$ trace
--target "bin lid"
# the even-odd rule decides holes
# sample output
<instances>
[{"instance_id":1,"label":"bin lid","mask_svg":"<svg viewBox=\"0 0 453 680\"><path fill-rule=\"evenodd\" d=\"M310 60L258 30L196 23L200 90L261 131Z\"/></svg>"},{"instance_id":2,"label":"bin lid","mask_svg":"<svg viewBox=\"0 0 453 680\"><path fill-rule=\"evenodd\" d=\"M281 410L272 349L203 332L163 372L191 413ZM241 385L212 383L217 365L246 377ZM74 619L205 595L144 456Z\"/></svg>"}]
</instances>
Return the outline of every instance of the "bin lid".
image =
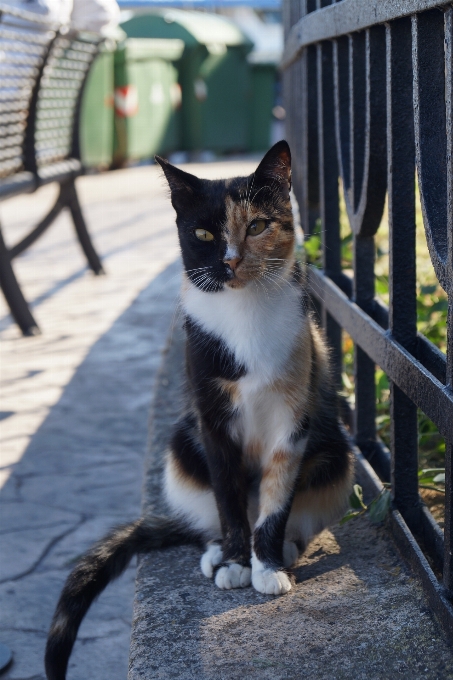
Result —
<instances>
[{"instance_id":1,"label":"bin lid","mask_svg":"<svg viewBox=\"0 0 453 680\"><path fill-rule=\"evenodd\" d=\"M235 23L223 16L202 12L173 9L149 9L151 10L133 12L131 17L120 25L128 36L138 38L170 38L183 40L186 46L204 45L208 47L217 45L232 46L241 46L248 51L252 50L253 44Z\"/></svg>"},{"instance_id":2,"label":"bin lid","mask_svg":"<svg viewBox=\"0 0 453 680\"><path fill-rule=\"evenodd\" d=\"M178 61L181 57L185 47L183 40L177 39L141 38L127 38L122 45L124 52L124 57L129 61L137 61L146 60L155 57L161 58L170 61Z\"/></svg>"}]
</instances>

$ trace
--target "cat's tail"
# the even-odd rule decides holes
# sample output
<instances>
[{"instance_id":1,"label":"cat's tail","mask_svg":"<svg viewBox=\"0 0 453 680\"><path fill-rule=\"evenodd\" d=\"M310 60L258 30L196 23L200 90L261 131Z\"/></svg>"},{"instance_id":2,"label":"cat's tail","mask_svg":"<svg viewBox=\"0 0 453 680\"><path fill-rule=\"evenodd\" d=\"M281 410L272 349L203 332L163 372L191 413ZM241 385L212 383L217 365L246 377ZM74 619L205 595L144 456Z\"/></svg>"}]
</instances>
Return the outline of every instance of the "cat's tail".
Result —
<instances>
[{"instance_id":1,"label":"cat's tail","mask_svg":"<svg viewBox=\"0 0 453 680\"><path fill-rule=\"evenodd\" d=\"M69 658L81 623L93 600L104 590L108 583L121 575L135 554L148 552L160 548L198 542L201 537L177 519L158 516L148 516L128 524L117 527L90 549L79 561L67 579L56 608L47 641L45 657L45 667L48 680L65 680Z\"/></svg>"}]
</instances>

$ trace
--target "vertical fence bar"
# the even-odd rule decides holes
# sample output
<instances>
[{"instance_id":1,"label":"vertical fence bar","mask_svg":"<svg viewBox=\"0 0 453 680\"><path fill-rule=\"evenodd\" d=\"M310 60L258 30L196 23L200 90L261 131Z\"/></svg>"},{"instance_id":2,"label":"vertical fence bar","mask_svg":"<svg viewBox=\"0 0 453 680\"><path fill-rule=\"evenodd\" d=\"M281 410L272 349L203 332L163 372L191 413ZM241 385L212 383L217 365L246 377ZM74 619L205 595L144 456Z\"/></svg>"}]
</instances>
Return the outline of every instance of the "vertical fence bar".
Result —
<instances>
[{"instance_id":1,"label":"vertical fence bar","mask_svg":"<svg viewBox=\"0 0 453 680\"><path fill-rule=\"evenodd\" d=\"M349 37L350 139L350 174L351 182L350 195L353 208L357 210L362 184L366 118L365 114L366 96L366 78L365 69L367 45L364 32ZM376 436L375 418L376 414L375 393L375 366L366 353L356 344L354 360L355 394L354 431L356 442L365 455L372 455ZM354 271L353 298L358 305L369 312L373 305L375 292L374 271L375 250L373 237L354 235L353 247Z\"/></svg>"},{"instance_id":2,"label":"vertical fence bar","mask_svg":"<svg viewBox=\"0 0 453 680\"><path fill-rule=\"evenodd\" d=\"M308 233L311 234L315 233L316 223L320 217L319 161L318 119L317 96L308 96L308 88L307 90L307 160L308 164L306 180L307 184L307 203ZM317 74L317 46L311 45L306 49L307 71L307 88L311 86L314 93L316 92ZM306 0L307 13L315 12L318 7L318 0Z\"/></svg>"},{"instance_id":3,"label":"vertical fence bar","mask_svg":"<svg viewBox=\"0 0 453 680\"><path fill-rule=\"evenodd\" d=\"M376 430L375 364L359 346L355 344L354 369L355 389L354 431L356 442L366 457L370 457L375 453ZM365 310L369 310L374 298L374 269L375 249L373 237L354 236L354 285L353 296L356 303Z\"/></svg>"},{"instance_id":4,"label":"vertical fence bar","mask_svg":"<svg viewBox=\"0 0 453 680\"><path fill-rule=\"evenodd\" d=\"M330 41L317 45L318 100L319 177L322 236L323 269L326 275L335 280L341 272L341 252L339 210L338 175L338 165L336 148L334 102L333 45ZM322 320L326 335L332 351L334 378L337 386L341 388L342 358L342 329L329 313L323 307L322 314Z\"/></svg>"},{"instance_id":5,"label":"vertical fence bar","mask_svg":"<svg viewBox=\"0 0 453 680\"><path fill-rule=\"evenodd\" d=\"M413 96L412 35L410 18L393 22L386 28L387 46L387 117L389 225L389 283L390 303L389 316L390 330L395 339L415 356L417 345L416 302L415 203L415 148L412 100ZM415 531L420 529L420 506L418 490L418 448L417 409L413 402L391 381L390 411L391 419L391 479L393 500L411 529Z\"/></svg>"},{"instance_id":6,"label":"vertical fence bar","mask_svg":"<svg viewBox=\"0 0 453 680\"><path fill-rule=\"evenodd\" d=\"M296 132L295 126L291 131L290 138L291 149L296 149L296 157L300 151L301 164L294 167L293 185L296 197L299 203L301 225L306 237L313 234L319 217L319 190L317 97L310 93L315 92L317 79L316 52L316 46L309 46L304 51L295 65L298 70L298 80L287 93L287 100L293 102L298 100L299 108L296 114L300 120L300 129ZM316 10L316 0L301 0L301 17Z\"/></svg>"},{"instance_id":7,"label":"vertical fence bar","mask_svg":"<svg viewBox=\"0 0 453 680\"><path fill-rule=\"evenodd\" d=\"M317 97L309 94L309 87L312 91L316 89L317 75L317 48L314 46L310 46L305 50L306 68L306 91L305 95L307 110L306 143L307 163L307 172L304 180L306 183L306 196L307 200L306 207L307 233L312 234L315 230L316 222L320 216L319 177L318 120Z\"/></svg>"},{"instance_id":8,"label":"vertical fence bar","mask_svg":"<svg viewBox=\"0 0 453 680\"><path fill-rule=\"evenodd\" d=\"M453 391L453 127L453 9L449 8L445 14L445 66L446 86L445 90L446 108L447 164L447 268L449 275L450 287L448 297L447 339L447 355L446 384L449 389ZM444 536L444 558L443 581L444 585L451 595L453 591L453 441L447 439L445 457L445 513Z\"/></svg>"},{"instance_id":9,"label":"vertical fence bar","mask_svg":"<svg viewBox=\"0 0 453 680\"><path fill-rule=\"evenodd\" d=\"M444 535L444 557L443 580L444 585L451 595L453 592L453 441L446 439L445 464L445 512ZM450 293L448 305L448 333L447 356L447 387L453 391L453 295Z\"/></svg>"}]
</instances>

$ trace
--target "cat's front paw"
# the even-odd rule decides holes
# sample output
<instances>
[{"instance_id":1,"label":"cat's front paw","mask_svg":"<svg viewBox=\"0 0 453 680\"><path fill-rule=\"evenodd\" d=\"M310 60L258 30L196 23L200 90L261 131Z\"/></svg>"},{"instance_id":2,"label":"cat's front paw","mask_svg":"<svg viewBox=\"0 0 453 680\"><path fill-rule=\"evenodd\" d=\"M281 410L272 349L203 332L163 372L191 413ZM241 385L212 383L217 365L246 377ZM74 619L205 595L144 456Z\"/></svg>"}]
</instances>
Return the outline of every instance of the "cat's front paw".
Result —
<instances>
[{"instance_id":1,"label":"cat's front paw","mask_svg":"<svg viewBox=\"0 0 453 680\"><path fill-rule=\"evenodd\" d=\"M281 595L290 591L292 587L291 581L288 575L285 571L266 567L253 552L252 559L252 585L259 593L270 595Z\"/></svg>"},{"instance_id":2,"label":"cat's front paw","mask_svg":"<svg viewBox=\"0 0 453 680\"><path fill-rule=\"evenodd\" d=\"M202 572L207 578L212 578L214 572L214 568L218 566L223 560L223 553L221 545L217 543L211 543L207 545L207 549L203 555L202 555L200 564Z\"/></svg>"},{"instance_id":3,"label":"cat's front paw","mask_svg":"<svg viewBox=\"0 0 453 680\"><path fill-rule=\"evenodd\" d=\"M216 585L221 589L226 589L241 588L249 586L251 582L251 568L242 566L242 565L235 563L234 563L220 567L216 574L215 581Z\"/></svg>"},{"instance_id":4,"label":"cat's front paw","mask_svg":"<svg viewBox=\"0 0 453 680\"><path fill-rule=\"evenodd\" d=\"M260 593L270 595L281 595L290 591L292 586L288 575L283 571L274 570L270 568L266 568L264 569L252 572L252 583L254 588Z\"/></svg>"}]
</instances>

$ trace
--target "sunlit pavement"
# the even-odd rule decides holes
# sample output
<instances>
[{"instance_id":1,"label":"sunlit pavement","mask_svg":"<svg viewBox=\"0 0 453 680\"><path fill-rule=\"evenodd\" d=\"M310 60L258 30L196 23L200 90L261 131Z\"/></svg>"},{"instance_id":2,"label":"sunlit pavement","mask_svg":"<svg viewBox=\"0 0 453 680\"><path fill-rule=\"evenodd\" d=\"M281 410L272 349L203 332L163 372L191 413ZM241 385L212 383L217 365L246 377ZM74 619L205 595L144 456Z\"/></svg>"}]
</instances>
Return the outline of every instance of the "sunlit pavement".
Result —
<instances>
[{"instance_id":1,"label":"sunlit pavement","mask_svg":"<svg viewBox=\"0 0 453 680\"><path fill-rule=\"evenodd\" d=\"M2 679L44 679L42 660L46 634L56 601L72 561L112 525L135 517L140 513L143 460L146 449L148 415L156 373L170 325L175 318L180 272L174 215L165 184L156 166L151 166L80 178L77 185L91 233L108 275L95 278L88 270L68 217L62 214L44 237L15 261L14 267L43 335L23 339L8 313L4 299L0 299L1 398L0 409L0 640L13 649L14 663ZM127 671L135 569L133 564L122 578L102 595L82 626L70 665L68 680L125 680ZM12 245L48 210L57 192L52 185L35 195L18 197L0 205L0 214L7 242ZM190 166L190 171L210 178L250 173L255 166L254 161L231 161Z\"/></svg>"}]
</instances>

